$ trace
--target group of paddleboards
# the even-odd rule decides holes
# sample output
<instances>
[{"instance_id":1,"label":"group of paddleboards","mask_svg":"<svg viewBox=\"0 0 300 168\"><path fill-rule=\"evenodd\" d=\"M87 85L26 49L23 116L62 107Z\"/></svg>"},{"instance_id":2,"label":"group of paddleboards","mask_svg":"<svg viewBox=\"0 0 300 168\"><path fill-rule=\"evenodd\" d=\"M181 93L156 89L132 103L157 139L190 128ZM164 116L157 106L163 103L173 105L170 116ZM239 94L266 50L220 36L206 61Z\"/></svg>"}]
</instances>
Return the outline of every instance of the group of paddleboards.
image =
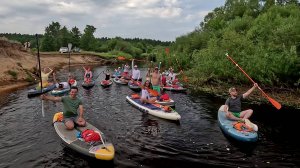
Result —
<instances>
[{"instance_id":1,"label":"group of paddleboards","mask_svg":"<svg viewBox=\"0 0 300 168\"><path fill-rule=\"evenodd\" d=\"M98 128L87 122L85 127L76 127L72 130L67 130L65 124L64 125L62 112L57 112L53 118L53 125L57 134L67 146L78 152L90 157L102 160L110 160L114 159L115 151L113 144L107 141L103 133ZM181 116L175 109L175 101L169 97L169 95L165 92L157 92L152 88L147 90L152 97L155 97L155 101L151 102L146 102L141 98L143 90L145 89L142 81L138 79L128 78L128 73L116 73L110 77L114 79L110 79L109 73L107 71L105 80L100 81L100 85L104 87L108 87L112 85L113 81L117 84L130 86L128 87L136 92L126 96L126 100L133 106L141 111L153 116L168 120L177 121L181 120ZM256 142L258 139L257 126L247 119L244 123L242 123L228 119L225 115L223 104L218 111L218 122L220 127L224 134L229 136L234 139L243 142ZM52 95L60 96L70 91L70 87L77 85L77 81L73 78L66 83L70 86L66 89L63 83L52 84L42 89L43 90L37 88L28 91L28 97L31 97L43 94L50 91ZM174 78L166 82L162 89L165 90L182 92L187 90L173 75ZM92 74L89 69L85 69L84 81L81 86L85 89L90 89L97 83L92 78ZM160 74L164 77L167 73ZM250 129L242 129L245 127Z\"/></svg>"}]
</instances>

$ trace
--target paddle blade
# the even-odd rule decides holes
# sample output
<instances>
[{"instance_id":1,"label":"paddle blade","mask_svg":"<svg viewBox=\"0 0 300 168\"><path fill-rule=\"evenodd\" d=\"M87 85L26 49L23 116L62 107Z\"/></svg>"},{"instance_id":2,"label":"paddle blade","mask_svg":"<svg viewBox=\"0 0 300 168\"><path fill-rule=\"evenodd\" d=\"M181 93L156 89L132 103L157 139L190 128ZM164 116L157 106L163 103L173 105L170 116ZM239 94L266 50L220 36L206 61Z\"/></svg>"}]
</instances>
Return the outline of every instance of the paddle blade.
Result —
<instances>
[{"instance_id":1,"label":"paddle blade","mask_svg":"<svg viewBox=\"0 0 300 168\"><path fill-rule=\"evenodd\" d=\"M279 103L275 100L269 97L268 96L268 100L271 102L273 106L279 110L280 108L281 110L281 104Z\"/></svg>"}]
</instances>

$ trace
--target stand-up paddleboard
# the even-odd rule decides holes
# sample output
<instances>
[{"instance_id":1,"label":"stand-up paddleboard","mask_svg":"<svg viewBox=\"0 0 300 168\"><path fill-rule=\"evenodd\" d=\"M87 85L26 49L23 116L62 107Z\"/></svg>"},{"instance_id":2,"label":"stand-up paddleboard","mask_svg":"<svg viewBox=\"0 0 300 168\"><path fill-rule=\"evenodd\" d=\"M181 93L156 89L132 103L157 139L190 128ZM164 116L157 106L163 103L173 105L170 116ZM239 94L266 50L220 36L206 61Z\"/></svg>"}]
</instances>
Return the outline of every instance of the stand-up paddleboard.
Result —
<instances>
[{"instance_id":1,"label":"stand-up paddleboard","mask_svg":"<svg viewBox=\"0 0 300 168\"><path fill-rule=\"evenodd\" d=\"M113 83L113 81L111 80L102 80L100 83L101 86L105 88L106 88L112 85Z\"/></svg>"},{"instance_id":2,"label":"stand-up paddleboard","mask_svg":"<svg viewBox=\"0 0 300 168\"><path fill-rule=\"evenodd\" d=\"M53 120L53 124L56 131L56 132L65 144L69 147L78 152L87 156L102 160L111 160L114 158L115 152L114 146L110 143L105 141L105 138L103 133L98 129L89 123L87 121L85 127L76 127L76 129L71 130L67 130L62 120L63 117L62 112L58 112L54 115ZM77 135L87 129L92 130L93 130L99 134L101 138L100 137L101 141L91 142L84 142L86 141L82 138Z\"/></svg>"},{"instance_id":3,"label":"stand-up paddleboard","mask_svg":"<svg viewBox=\"0 0 300 168\"><path fill-rule=\"evenodd\" d=\"M156 104L157 105L151 104L145 104L141 103L140 99L135 99L129 96L126 97L126 98L128 102L134 106L135 107L142 111L146 112L154 116L165 119L178 121L178 120L182 119L181 118L180 114L173 109L169 111L165 111L164 109L160 107Z\"/></svg>"},{"instance_id":4,"label":"stand-up paddleboard","mask_svg":"<svg viewBox=\"0 0 300 168\"><path fill-rule=\"evenodd\" d=\"M127 85L129 83L127 82L126 82L119 79L121 78L113 78L113 80L116 84Z\"/></svg>"},{"instance_id":5,"label":"stand-up paddleboard","mask_svg":"<svg viewBox=\"0 0 300 168\"><path fill-rule=\"evenodd\" d=\"M56 85L54 84L52 85L51 85L42 89L42 91L39 89L32 89L28 90L27 94L28 98L29 98L41 95L42 94L46 93L56 88Z\"/></svg>"},{"instance_id":6,"label":"stand-up paddleboard","mask_svg":"<svg viewBox=\"0 0 300 168\"><path fill-rule=\"evenodd\" d=\"M258 135L255 129L257 130L258 129L256 125L256 127L250 126L253 130L252 131L246 130L244 131L238 130L233 126L238 122L231 120L227 119L227 118L225 115L224 109L224 105L223 105L219 108L218 113L218 122L220 127L224 134L238 141L245 142L256 142L258 139Z\"/></svg>"},{"instance_id":7,"label":"stand-up paddleboard","mask_svg":"<svg viewBox=\"0 0 300 168\"><path fill-rule=\"evenodd\" d=\"M82 86L83 88L89 90L87 89L91 89L95 84L95 81L92 81L88 83L84 82L83 81Z\"/></svg>"},{"instance_id":8,"label":"stand-up paddleboard","mask_svg":"<svg viewBox=\"0 0 300 168\"><path fill-rule=\"evenodd\" d=\"M51 95L55 96L59 96L67 94L70 90L70 88L65 88L67 89L55 89L50 92L51 94Z\"/></svg>"}]
</instances>

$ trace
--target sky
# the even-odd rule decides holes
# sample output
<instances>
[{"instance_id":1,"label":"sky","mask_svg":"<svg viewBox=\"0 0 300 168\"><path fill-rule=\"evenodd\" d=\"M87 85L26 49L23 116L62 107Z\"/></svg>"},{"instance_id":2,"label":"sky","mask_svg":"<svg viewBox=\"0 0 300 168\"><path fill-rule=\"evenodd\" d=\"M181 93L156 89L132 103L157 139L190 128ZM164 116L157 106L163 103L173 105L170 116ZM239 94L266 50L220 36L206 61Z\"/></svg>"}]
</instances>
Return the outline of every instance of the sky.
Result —
<instances>
[{"instance_id":1,"label":"sky","mask_svg":"<svg viewBox=\"0 0 300 168\"><path fill-rule=\"evenodd\" d=\"M66 26L69 30L76 26L82 34L86 25L93 25L96 29L94 36L97 38L106 37L113 38L115 37L151 39L163 41L175 41L176 38L191 32L195 29L209 12L216 8L224 5L225 0L22 0L0 0L0 33L45 34L45 28L53 22L59 22L61 26Z\"/></svg>"}]
</instances>

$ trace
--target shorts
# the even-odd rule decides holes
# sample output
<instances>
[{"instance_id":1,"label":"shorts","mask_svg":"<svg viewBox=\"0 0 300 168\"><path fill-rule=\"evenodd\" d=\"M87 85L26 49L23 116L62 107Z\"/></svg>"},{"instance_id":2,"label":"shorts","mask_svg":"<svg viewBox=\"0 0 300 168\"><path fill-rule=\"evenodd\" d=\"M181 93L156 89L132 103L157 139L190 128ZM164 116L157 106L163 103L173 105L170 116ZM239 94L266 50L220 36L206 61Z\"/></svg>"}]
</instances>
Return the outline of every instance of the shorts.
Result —
<instances>
[{"instance_id":1,"label":"shorts","mask_svg":"<svg viewBox=\"0 0 300 168\"><path fill-rule=\"evenodd\" d=\"M158 92L159 94L160 92L160 86L159 85L157 86L152 86L152 89Z\"/></svg>"},{"instance_id":2,"label":"shorts","mask_svg":"<svg viewBox=\"0 0 300 168\"><path fill-rule=\"evenodd\" d=\"M235 117L240 118L240 112L231 112Z\"/></svg>"}]
</instances>

